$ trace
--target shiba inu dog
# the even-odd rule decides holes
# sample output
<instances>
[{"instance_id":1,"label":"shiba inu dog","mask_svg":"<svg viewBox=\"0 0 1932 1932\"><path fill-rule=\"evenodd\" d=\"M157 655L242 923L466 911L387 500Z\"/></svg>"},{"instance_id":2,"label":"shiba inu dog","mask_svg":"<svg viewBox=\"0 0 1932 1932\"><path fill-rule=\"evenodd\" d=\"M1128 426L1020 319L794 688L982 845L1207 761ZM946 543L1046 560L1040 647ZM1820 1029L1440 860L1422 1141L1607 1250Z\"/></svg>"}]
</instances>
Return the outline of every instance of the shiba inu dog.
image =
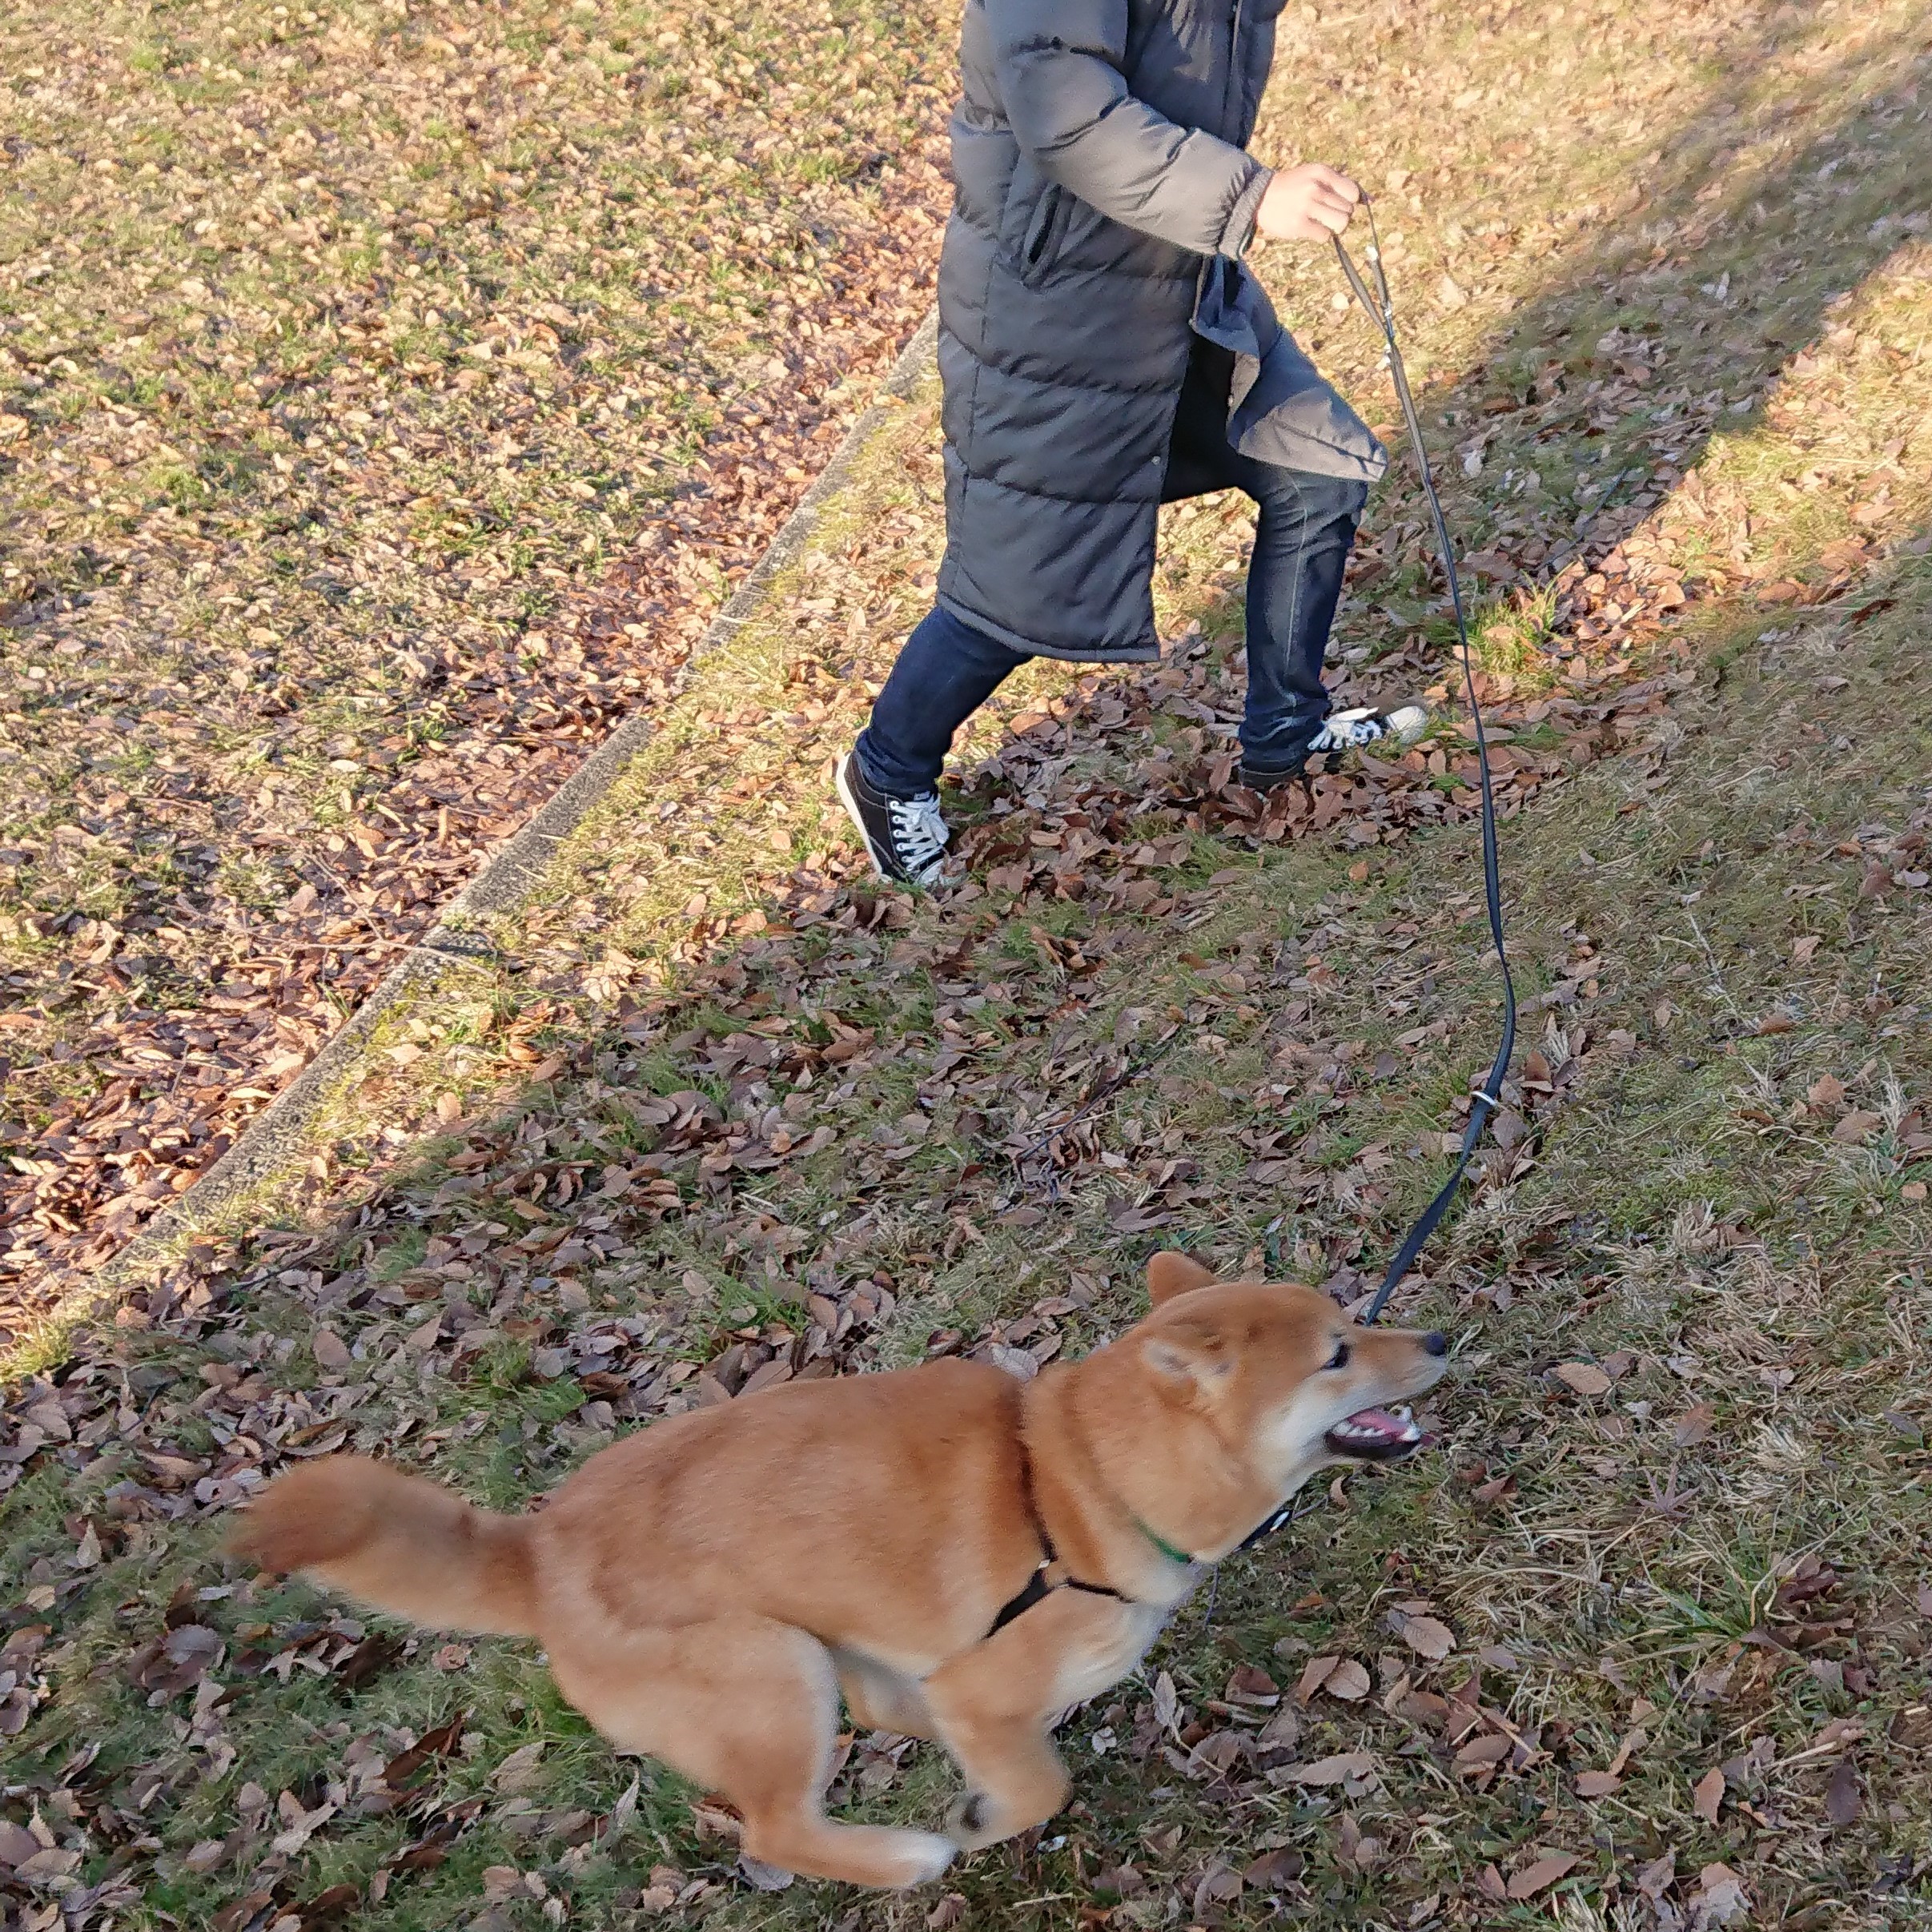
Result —
<instances>
[{"instance_id":1,"label":"shiba inu dog","mask_svg":"<svg viewBox=\"0 0 1932 1932\"><path fill-rule=\"evenodd\" d=\"M354 1456L305 1464L277 1478L246 1510L231 1547L272 1571L304 1573L368 1605L437 1629L530 1635L542 1642L562 1691L613 1744L659 1758L731 1801L751 1857L798 1873L874 1886L908 1886L936 1877L954 1856L1043 1822L1063 1804L1070 1781L1050 1736L1057 1717L1129 1673L1197 1581L1326 1464L1401 1458L1424 1440L1400 1405L1439 1381L1448 1349L1441 1335L1353 1326L1323 1294L1300 1286L1219 1281L1192 1259L1164 1252L1149 1264L1151 1313L1116 1340L1023 1384L993 1365L946 1359L902 1372L793 1384L660 1422L599 1452L528 1518L487 1513L427 1480ZM944 1833L837 1822L822 1809L843 1697L855 1723L938 1741L967 1781Z\"/></svg>"}]
</instances>

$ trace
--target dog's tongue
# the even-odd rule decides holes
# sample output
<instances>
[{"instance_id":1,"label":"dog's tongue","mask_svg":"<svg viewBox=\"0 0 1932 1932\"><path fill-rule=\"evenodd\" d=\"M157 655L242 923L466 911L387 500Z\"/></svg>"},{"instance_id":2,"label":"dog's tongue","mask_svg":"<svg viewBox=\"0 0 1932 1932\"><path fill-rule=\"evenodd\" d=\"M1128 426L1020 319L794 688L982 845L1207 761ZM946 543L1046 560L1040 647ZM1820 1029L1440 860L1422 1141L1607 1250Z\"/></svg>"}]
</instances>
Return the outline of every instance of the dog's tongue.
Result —
<instances>
[{"instance_id":1,"label":"dog's tongue","mask_svg":"<svg viewBox=\"0 0 1932 1932\"><path fill-rule=\"evenodd\" d=\"M1419 1441L1421 1432L1414 1420L1382 1408L1371 1408L1352 1413L1330 1432L1352 1441L1400 1444Z\"/></svg>"}]
</instances>

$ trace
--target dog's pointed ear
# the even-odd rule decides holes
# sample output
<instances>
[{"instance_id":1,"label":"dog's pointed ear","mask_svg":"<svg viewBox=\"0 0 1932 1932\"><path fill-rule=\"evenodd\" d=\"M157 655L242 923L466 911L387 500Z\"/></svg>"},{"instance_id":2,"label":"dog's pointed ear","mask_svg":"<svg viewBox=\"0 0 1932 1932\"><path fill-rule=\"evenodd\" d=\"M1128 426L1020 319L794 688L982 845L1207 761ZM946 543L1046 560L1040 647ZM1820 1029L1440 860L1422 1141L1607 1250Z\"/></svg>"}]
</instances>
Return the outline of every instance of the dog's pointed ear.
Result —
<instances>
[{"instance_id":1,"label":"dog's pointed ear","mask_svg":"<svg viewBox=\"0 0 1932 1932\"><path fill-rule=\"evenodd\" d=\"M1218 1327L1189 1319L1168 1323L1141 1341L1141 1356L1164 1393L1192 1407L1212 1399L1232 1372L1235 1364L1233 1352Z\"/></svg>"},{"instance_id":2,"label":"dog's pointed ear","mask_svg":"<svg viewBox=\"0 0 1932 1932\"><path fill-rule=\"evenodd\" d=\"M1162 1250L1151 1257L1147 1267L1147 1282L1151 1306L1159 1307L1175 1296L1214 1283L1216 1278L1212 1272L1183 1253Z\"/></svg>"}]
</instances>

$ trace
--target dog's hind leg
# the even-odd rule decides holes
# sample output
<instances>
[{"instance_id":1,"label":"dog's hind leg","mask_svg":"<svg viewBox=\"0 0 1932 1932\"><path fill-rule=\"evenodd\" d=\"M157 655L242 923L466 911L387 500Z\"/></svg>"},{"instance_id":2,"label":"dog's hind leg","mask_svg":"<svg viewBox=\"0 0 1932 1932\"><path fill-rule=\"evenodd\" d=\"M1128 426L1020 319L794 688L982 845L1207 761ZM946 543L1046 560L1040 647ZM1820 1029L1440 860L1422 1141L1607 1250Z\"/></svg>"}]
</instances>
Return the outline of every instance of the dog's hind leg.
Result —
<instances>
[{"instance_id":1,"label":"dog's hind leg","mask_svg":"<svg viewBox=\"0 0 1932 1932\"><path fill-rule=\"evenodd\" d=\"M841 1688L854 1723L862 1729L886 1730L905 1736L929 1740L936 1735L933 1718L918 1682L862 1653L838 1649L833 1653Z\"/></svg>"},{"instance_id":2,"label":"dog's hind leg","mask_svg":"<svg viewBox=\"0 0 1932 1932\"><path fill-rule=\"evenodd\" d=\"M810 1634L767 1619L732 1617L671 1629L644 1629L551 1652L552 1666L563 1693L614 1744L661 1758L690 1779L721 1793L743 1817L743 1850L757 1860L802 1874L878 1887L908 1887L937 1877L954 1854L949 1839L926 1831L842 1824L827 1818L822 1806L837 1730L838 1682L830 1653Z\"/></svg>"}]
</instances>

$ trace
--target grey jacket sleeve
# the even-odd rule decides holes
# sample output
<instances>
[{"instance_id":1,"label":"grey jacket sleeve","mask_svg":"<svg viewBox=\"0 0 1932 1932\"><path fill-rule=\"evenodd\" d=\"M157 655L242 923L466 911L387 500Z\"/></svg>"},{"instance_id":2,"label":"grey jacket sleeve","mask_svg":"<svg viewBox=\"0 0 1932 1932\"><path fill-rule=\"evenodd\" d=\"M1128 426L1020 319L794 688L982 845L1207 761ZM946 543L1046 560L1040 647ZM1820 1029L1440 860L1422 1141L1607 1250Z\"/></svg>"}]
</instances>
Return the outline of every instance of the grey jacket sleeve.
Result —
<instances>
[{"instance_id":1,"label":"grey jacket sleeve","mask_svg":"<svg viewBox=\"0 0 1932 1932\"><path fill-rule=\"evenodd\" d=\"M1123 71L1129 19L1127 0L985 0L984 9L1006 113L1018 143L1048 176L1111 219L1196 253L1239 255L1252 238L1256 211L1271 173L1243 151L1201 131L1185 129L1131 94Z\"/></svg>"}]
</instances>

